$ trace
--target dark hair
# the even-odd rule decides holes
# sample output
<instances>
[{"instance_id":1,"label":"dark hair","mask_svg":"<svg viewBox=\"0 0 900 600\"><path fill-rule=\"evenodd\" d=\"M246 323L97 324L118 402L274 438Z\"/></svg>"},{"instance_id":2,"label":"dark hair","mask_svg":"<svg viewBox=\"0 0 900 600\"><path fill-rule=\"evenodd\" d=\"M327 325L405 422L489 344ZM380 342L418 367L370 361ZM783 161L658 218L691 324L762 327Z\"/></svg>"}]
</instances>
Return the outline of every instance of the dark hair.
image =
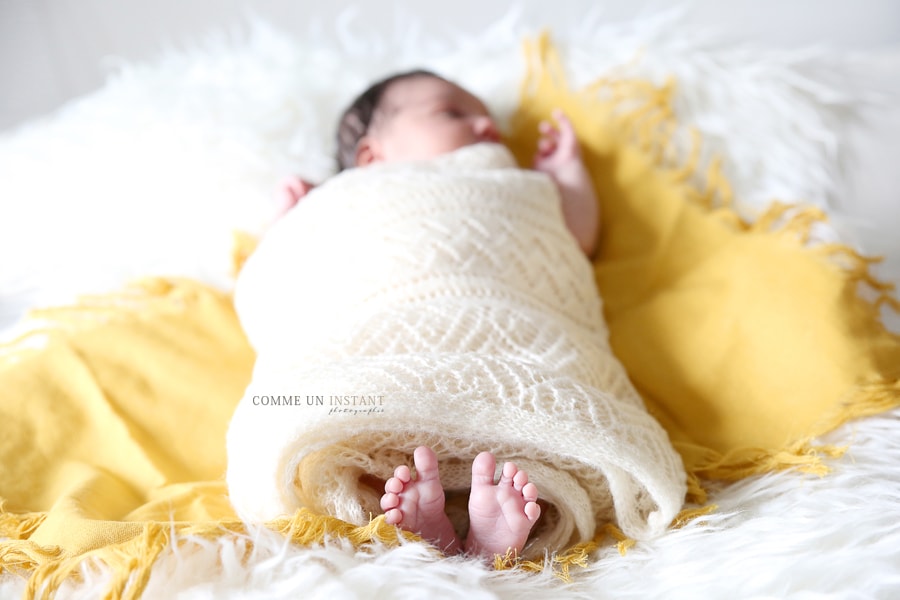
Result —
<instances>
[{"instance_id":1,"label":"dark hair","mask_svg":"<svg viewBox=\"0 0 900 600\"><path fill-rule=\"evenodd\" d=\"M338 124L336 137L337 145L337 163L339 171L355 166L356 162L356 152L359 142L368 131L385 93L393 84L403 80L424 77L443 78L430 71L421 69L417 69L391 75L373 84L355 99L347 109L343 112Z\"/></svg>"}]
</instances>

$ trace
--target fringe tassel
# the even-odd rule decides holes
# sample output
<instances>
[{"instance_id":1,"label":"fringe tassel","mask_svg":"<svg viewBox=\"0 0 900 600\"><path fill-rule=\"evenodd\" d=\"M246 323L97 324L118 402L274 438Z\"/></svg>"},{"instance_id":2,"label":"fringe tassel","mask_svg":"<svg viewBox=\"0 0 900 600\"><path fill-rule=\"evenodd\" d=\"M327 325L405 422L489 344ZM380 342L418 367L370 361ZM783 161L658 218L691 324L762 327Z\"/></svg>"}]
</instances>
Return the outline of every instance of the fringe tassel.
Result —
<instances>
[{"instance_id":1,"label":"fringe tassel","mask_svg":"<svg viewBox=\"0 0 900 600\"><path fill-rule=\"evenodd\" d=\"M338 537L348 540L358 547L363 545L377 542L389 546L397 546L401 541L401 537L410 541L421 541L420 537L402 530L397 527L386 523L384 515L375 516L366 526L356 526L337 518L313 513L305 509L299 509L290 519L279 519L270 524L270 528L282 534L296 544L303 546L319 545L329 538Z\"/></svg>"},{"instance_id":2,"label":"fringe tassel","mask_svg":"<svg viewBox=\"0 0 900 600\"><path fill-rule=\"evenodd\" d=\"M167 524L147 522L141 534L128 541L94 550L75 556L65 556L60 552L52 553L31 542L25 542L38 558L33 565L23 597L28 600L53 598L68 579L80 581L83 568L94 565L107 567L111 573L111 579L103 600L136 600L143 592L149 580L152 568L157 558L169 545L169 531ZM0 564L5 566L6 560L0 556Z\"/></svg>"},{"instance_id":3,"label":"fringe tassel","mask_svg":"<svg viewBox=\"0 0 900 600\"><path fill-rule=\"evenodd\" d=\"M840 408L832 415L823 420L818 427L819 435L832 430L849 420L877 415L900 407L900 379L892 381L876 381L860 385L849 394Z\"/></svg>"},{"instance_id":4,"label":"fringe tassel","mask_svg":"<svg viewBox=\"0 0 900 600\"><path fill-rule=\"evenodd\" d=\"M691 504L704 505L708 500L708 495L706 490L702 486L698 477L695 473L687 473L687 487L686 502Z\"/></svg>"},{"instance_id":5,"label":"fringe tassel","mask_svg":"<svg viewBox=\"0 0 900 600\"><path fill-rule=\"evenodd\" d=\"M14 540L24 540L29 538L31 534L35 531L46 518L46 513L31 512L18 514L6 512L3 499L0 499L0 537L7 538Z\"/></svg>"},{"instance_id":6,"label":"fringe tassel","mask_svg":"<svg viewBox=\"0 0 900 600\"><path fill-rule=\"evenodd\" d=\"M532 572L538 572L548 569L558 578L566 582L571 582L571 567L585 568L592 553L598 549L605 535L602 531L592 540L578 544L563 552L555 554L541 563L526 561L521 562L518 566L524 570Z\"/></svg>"},{"instance_id":7,"label":"fringe tassel","mask_svg":"<svg viewBox=\"0 0 900 600\"><path fill-rule=\"evenodd\" d=\"M610 523L605 525L604 530L617 541L616 546L618 551L621 556L625 556L628 550L636 544L636 540L632 539L627 536L616 526Z\"/></svg>"},{"instance_id":8,"label":"fringe tassel","mask_svg":"<svg viewBox=\"0 0 900 600\"><path fill-rule=\"evenodd\" d=\"M511 549L504 555L495 555L493 563L494 570L507 570L515 568L530 572L541 572L548 569L557 577L567 583L571 581L571 567L585 568L592 553L598 549L609 531L608 527L613 527L621 536L617 545L621 554L623 546L618 546L630 540L612 525L603 529L591 540L577 544L561 552L552 554L540 562L521 559Z\"/></svg>"},{"instance_id":9,"label":"fringe tassel","mask_svg":"<svg viewBox=\"0 0 900 600\"><path fill-rule=\"evenodd\" d=\"M0 572L7 571L21 575L34 570L38 567L51 561L61 559L63 554L61 549L55 546L47 547L42 547L25 540L4 541L0 546Z\"/></svg>"},{"instance_id":10,"label":"fringe tassel","mask_svg":"<svg viewBox=\"0 0 900 600\"><path fill-rule=\"evenodd\" d=\"M540 562L524 560L520 560L511 549L504 555L495 555L493 565L496 570L503 570L518 568L532 572L538 572L548 569L556 576L565 581L570 581L570 570L572 566L586 567L591 554L598 549L607 535L611 536L616 542L616 548L621 556L625 556L627 550L635 545L636 541L628 537L615 525L607 523L592 540L577 544L563 551L551 555Z\"/></svg>"},{"instance_id":11,"label":"fringe tassel","mask_svg":"<svg viewBox=\"0 0 900 600\"><path fill-rule=\"evenodd\" d=\"M54 597L67 580L73 579L78 581L83 568L93 565L107 567L113 575L103 600L136 600L141 596L149 580L152 569L157 559L172 543L188 536L198 536L211 541L226 536L238 537L248 535L245 525L237 520L218 523L203 523L173 524L157 522L146 522L141 534L130 540L90 551L77 556L66 556L58 547L43 547L22 538L0 543L0 571L6 570L29 578L23 598L30 600ZM316 514L306 509L300 509L294 515L273 521L267 527L283 535L293 543L307 547L321 545L330 539L339 538L346 539L359 549L373 543L392 547L399 545L402 540L421 541L419 537L386 523L383 515L374 518L365 526L356 526L333 517ZM29 525L39 517L33 514L23 515L0 513L0 523L11 523L17 520ZM5 535L12 528L1 530Z\"/></svg>"},{"instance_id":12,"label":"fringe tassel","mask_svg":"<svg viewBox=\"0 0 900 600\"><path fill-rule=\"evenodd\" d=\"M701 478L734 481L755 475L760 475L776 471L791 469L804 473L822 476L830 471L823 461L823 457L832 458L841 457L848 448L828 445L812 446L809 440L802 440L780 451L775 452L758 448L746 448L733 451L722 455L709 451L707 458L696 465L693 470L693 475Z\"/></svg>"},{"instance_id":13,"label":"fringe tassel","mask_svg":"<svg viewBox=\"0 0 900 600\"><path fill-rule=\"evenodd\" d=\"M697 518L710 514L719 508L714 504L710 504L702 507L682 510L675 518L670 526L674 529L678 529Z\"/></svg>"}]
</instances>

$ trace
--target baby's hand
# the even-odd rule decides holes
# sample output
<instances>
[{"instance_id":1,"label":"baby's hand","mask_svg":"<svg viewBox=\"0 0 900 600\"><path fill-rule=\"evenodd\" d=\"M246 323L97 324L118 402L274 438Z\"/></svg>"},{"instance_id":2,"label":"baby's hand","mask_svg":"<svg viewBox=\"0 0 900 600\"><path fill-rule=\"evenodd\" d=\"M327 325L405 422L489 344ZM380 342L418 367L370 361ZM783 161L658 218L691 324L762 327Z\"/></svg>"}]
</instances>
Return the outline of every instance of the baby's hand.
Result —
<instances>
[{"instance_id":1,"label":"baby's hand","mask_svg":"<svg viewBox=\"0 0 900 600\"><path fill-rule=\"evenodd\" d=\"M278 186L276 194L277 194L278 206L276 220L281 217L297 204L315 185L297 176L289 176L281 181Z\"/></svg>"},{"instance_id":2,"label":"baby's hand","mask_svg":"<svg viewBox=\"0 0 900 600\"><path fill-rule=\"evenodd\" d=\"M596 250L599 226L599 207L590 175L582 160L581 151L572 124L560 109L555 109L552 116L558 122L558 128L545 121L540 122L539 129L541 135L534 161L534 169L550 176L556 185L561 197L563 213L567 227L573 235L586 255L591 258Z\"/></svg>"},{"instance_id":3,"label":"baby's hand","mask_svg":"<svg viewBox=\"0 0 900 600\"><path fill-rule=\"evenodd\" d=\"M534 169L555 177L562 175L562 171L568 170L573 165L581 165L581 154L574 128L566 115L559 109L554 109L553 118L558 122L558 127L554 127L549 121L542 121L539 125L540 138L538 144L538 148L534 158Z\"/></svg>"}]
</instances>

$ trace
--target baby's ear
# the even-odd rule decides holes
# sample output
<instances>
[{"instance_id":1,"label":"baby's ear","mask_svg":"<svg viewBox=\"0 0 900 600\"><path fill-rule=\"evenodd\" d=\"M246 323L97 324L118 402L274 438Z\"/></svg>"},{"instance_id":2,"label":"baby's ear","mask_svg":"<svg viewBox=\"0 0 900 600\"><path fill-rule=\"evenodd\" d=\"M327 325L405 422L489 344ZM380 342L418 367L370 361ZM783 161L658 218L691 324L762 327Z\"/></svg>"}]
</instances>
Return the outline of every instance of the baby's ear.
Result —
<instances>
[{"instance_id":1,"label":"baby's ear","mask_svg":"<svg viewBox=\"0 0 900 600\"><path fill-rule=\"evenodd\" d=\"M364 136L358 142L356 150L355 163L357 167L366 166L379 161L380 159L380 153L378 147L377 142L368 136Z\"/></svg>"}]
</instances>

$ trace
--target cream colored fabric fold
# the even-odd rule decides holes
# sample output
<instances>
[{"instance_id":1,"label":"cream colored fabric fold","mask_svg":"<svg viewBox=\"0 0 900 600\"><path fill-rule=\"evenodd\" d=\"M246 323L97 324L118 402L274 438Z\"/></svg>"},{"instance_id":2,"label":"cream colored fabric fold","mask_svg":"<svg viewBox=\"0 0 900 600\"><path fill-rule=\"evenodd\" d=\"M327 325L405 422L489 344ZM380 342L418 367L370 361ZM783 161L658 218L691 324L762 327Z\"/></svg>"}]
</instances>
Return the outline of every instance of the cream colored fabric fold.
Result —
<instances>
[{"instance_id":1,"label":"cream colored fabric fold","mask_svg":"<svg viewBox=\"0 0 900 600\"><path fill-rule=\"evenodd\" d=\"M614 520L631 538L646 539L663 532L681 508L685 493L685 472L664 431L648 414L611 349L590 265L565 227L555 186L545 175L517 168L504 146L481 143L429 161L380 165L347 171L316 189L269 232L240 274L235 299L238 314L258 357L252 380L231 421L228 436L228 486L232 502L243 519L268 520L303 506L361 524L379 512L379 492L359 482L363 473L385 478L421 444L431 445L438 454L452 518L464 529L464 510L454 511L456 499L464 506L470 462L479 451L489 450L527 470L548 505L530 544L536 551L592 538L597 524Z\"/></svg>"}]
</instances>

